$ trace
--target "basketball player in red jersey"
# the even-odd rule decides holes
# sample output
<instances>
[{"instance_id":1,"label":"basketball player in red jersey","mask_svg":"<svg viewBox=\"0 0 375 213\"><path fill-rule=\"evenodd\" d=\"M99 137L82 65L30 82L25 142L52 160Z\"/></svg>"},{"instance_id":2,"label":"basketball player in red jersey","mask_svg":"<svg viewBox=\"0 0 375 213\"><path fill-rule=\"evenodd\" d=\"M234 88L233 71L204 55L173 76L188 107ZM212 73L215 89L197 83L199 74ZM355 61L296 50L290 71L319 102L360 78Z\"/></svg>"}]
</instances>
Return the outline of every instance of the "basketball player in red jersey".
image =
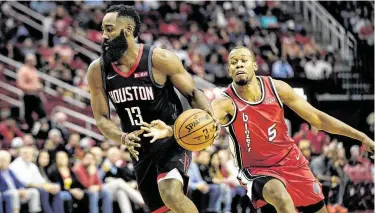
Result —
<instances>
[{"instance_id":1,"label":"basketball player in red jersey","mask_svg":"<svg viewBox=\"0 0 375 213\"><path fill-rule=\"evenodd\" d=\"M296 94L292 88L284 82L267 77L255 76L257 66L253 52L245 47L236 47L230 52L228 60L229 66L229 73L233 80L224 93L223 97L213 101L212 106L216 117L227 130L233 141L232 147L240 170L238 180L248 189L248 194L256 209L267 203L274 206L278 213L291 213L296 212L296 208L305 213L315 212L322 213L327 212L324 203L320 184L309 169L307 161L293 141L287 134L287 127L285 123L283 104L289 107L313 126L331 133L342 135L361 141L368 151L373 152L375 142L361 132L354 129L340 121L318 110Z\"/></svg>"}]
</instances>

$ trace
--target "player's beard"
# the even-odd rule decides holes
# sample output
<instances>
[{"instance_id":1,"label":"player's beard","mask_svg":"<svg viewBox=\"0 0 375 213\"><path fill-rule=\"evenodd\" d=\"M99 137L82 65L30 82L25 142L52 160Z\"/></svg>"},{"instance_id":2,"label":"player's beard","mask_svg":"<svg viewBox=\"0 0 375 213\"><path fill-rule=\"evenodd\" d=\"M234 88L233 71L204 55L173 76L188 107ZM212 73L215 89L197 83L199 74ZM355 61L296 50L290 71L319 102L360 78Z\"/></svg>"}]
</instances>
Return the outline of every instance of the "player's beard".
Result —
<instances>
[{"instance_id":1,"label":"player's beard","mask_svg":"<svg viewBox=\"0 0 375 213\"><path fill-rule=\"evenodd\" d=\"M103 42L102 45L102 50L106 59L112 62L118 61L123 55L128 48L128 43L125 37L124 31L122 30L118 36L112 40L108 40ZM105 49L108 45L108 49L107 50Z\"/></svg>"},{"instance_id":2,"label":"player's beard","mask_svg":"<svg viewBox=\"0 0 375 213\"><path fill-rule=\"evenodd\" d=\"M249 84L247 83L251 80L250 79L248 76L247 78L243 79L236 80L236 84L240 86L245 86L247 84Z\"/></svg>"}]
</instances>

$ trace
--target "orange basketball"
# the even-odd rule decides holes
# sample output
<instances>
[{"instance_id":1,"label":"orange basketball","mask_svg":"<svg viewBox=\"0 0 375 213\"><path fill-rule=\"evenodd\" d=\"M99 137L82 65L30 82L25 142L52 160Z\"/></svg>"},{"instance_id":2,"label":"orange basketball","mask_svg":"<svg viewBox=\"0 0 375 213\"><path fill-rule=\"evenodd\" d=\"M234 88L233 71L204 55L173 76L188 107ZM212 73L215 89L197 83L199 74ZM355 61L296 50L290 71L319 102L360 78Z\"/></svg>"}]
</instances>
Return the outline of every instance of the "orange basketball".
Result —
<instances>
[{"instance_id":1,"label":"orange basketball","mask_svg":"<svg viewBox=\"0 0 375 213\"><path fill-rule=\"evenodd\" d=\"M179 116L175 122L174 129L174 135L177 141L180 146L187 150L194 151L199 151L204 149L212 144L214 140L214 136L216 128L215 127L215 123L212 117L206 112L202 110L198 109L191 109L184 112Z\"/></svg>"}]
</instances>

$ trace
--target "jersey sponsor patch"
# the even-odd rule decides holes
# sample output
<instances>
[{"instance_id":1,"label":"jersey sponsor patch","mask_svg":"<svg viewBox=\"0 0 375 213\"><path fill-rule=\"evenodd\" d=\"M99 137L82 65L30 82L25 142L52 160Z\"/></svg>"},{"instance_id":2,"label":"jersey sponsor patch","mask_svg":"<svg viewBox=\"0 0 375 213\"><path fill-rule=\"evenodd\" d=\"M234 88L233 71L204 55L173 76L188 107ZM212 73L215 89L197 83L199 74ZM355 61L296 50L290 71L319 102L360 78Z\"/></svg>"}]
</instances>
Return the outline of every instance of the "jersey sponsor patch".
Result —
<instances>
[{"instance_id":1,"label":"jersey sponsor patch","mask_svg":"<svg viewBox=\"0 0 375 213\"><path fill-rule=\"evenodd\" d=\"M273 97L266 99L264 102L264 104L268 104L272 103L276 101L276 98L274 97Z\"/></svg>"},{"instance_id":2,"label":"jersey sponsor patch","mask_svg":"<svg viewBox=\"0 0 375 213\"><path fill-rule=\"evenodd\" d=\"M148 72L146 71L142 72L138 72L134 74L134 78L148 77L146 76L148 76Z\"/></svg>"}]
</instances>

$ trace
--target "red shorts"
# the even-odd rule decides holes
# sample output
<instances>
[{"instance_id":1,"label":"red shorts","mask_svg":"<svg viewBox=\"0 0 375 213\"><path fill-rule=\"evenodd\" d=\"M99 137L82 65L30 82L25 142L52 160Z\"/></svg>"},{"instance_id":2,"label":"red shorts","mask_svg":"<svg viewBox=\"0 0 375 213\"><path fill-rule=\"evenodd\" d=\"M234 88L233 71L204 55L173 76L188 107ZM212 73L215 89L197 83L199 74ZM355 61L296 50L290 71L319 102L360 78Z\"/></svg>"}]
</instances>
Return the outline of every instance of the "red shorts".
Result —
<instances>
[{"instance_id":1,"label":"red shorts","mask_svg":"<svg viewBox=\"0 0 375 213\"><path fill-rule=\"evenodd\" d=\"M275 165L271 167L254 167L246 168L252 177L266 176L270 176L275 178L281 181L285 186L288 192L291 196L296 207L303 207L318 203L324 199L321 185L317 179L314 176L308 166L308 162L296 145L284 159L279 162ZM259 199L254 201L255 196L251 197L253 204L255 208L259 208L266 204L264 200Z\"/></svg>"}]
</instances>

